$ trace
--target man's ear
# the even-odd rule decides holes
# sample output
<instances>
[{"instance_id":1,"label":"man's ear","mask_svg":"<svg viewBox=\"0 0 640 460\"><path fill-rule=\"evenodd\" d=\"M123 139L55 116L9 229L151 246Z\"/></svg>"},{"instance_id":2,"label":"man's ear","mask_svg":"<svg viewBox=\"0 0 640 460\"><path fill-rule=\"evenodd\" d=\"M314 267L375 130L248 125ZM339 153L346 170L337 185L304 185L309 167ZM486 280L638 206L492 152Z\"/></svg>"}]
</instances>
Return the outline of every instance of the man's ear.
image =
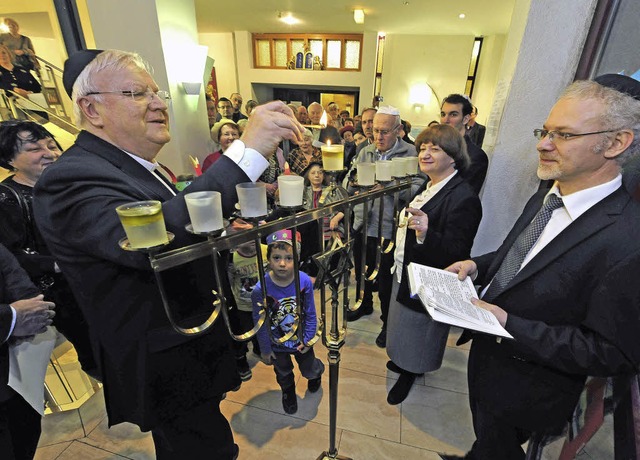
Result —
<instances>
[{"instance_id":1,"label":"man's ear","mask_svg":"<svg viewBox=\"0 0 640 460\"><path fill-rule=\"evenodd\" d=\"M463 118L463 124L466 126L469 121L471 117L470 115L465 115Z\"/></svg>"},{"instance_id":2,"label":"man's ear","mask_svg":"<svg viewBox=\"0 0 640 460\"><path fill-rule=\"evenodd\" d=\"M627 150L627 149L631 144L634 138L634 134L632 130L621 130L616 132L611 144L607 150L604 153L605 158L612 159L618 156Z\"/></svg>"},{"instance_id":3,"label":"man's ear","mask_svg":"<svg viewBox=\"0 0 640 460\"><path fill-rule=\"evenodd\" d=\"M87 97L81 97L76 101L80 108L86 121L95 127L100 128L104 126L101 113L96 105L95 101Z\"/></svg>"}]
</instances>

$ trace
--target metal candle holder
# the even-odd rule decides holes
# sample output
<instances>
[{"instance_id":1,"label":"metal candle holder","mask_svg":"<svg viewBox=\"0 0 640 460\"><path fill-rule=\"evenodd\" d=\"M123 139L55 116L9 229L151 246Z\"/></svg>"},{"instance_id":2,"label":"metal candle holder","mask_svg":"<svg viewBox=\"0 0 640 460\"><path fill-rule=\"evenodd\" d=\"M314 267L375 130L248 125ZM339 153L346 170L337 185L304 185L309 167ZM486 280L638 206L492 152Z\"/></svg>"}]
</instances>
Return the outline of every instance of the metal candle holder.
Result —
<instances>
[{"instance_id":1,"label":"metal candle holder","mask_svg":"<svg viewBox=\"0 0 640 460\"><path fill-rule=\"evenodd\" d=\"M336 444L340 350L344 346L347 329L346 313L350 302L348 291L353 242L350 231L350 216L354 206L361 204L365 206L364 232L367 226L367 203L391 194L396 195L412 185L411 179L397 179L394 184L379 190L369 191L328 204L322 207L300 212L260 225L256 219L249 219L255 227L228 235L221 236L216 232L201 234L208 239L198 243L165 252L159 252L163 247L140 250L147 253L155 276L168 319L177 332L184 335L198 335L204 333L217 320L221 312L232 339L245 342L256 335L261 326L270 329L267 311L264 264L259 245L261 239L278 230L291 229L294 233L299 226L316 220L321 227L323 219L341 210L345 216L345 244L326 249L312 257L319 269L316 285L320 290L321 302L321 316L315 336L304 345L310 346L321 338L328 351L329 371L330 424L329 449L319 456L318 460L332 459L350 460L346 457L338 455ZM260 321L250 330L238 335L232 332L226 306L222 277L218 267L219 252L228 250L252 240L256 242L260 278L263 289L263 309L260 313ZM215 276L219 292L214 292L213 312L203 324L192 328L183 328L177 324L171 311L161 275L165 271L208 256L213 258ZM287 340L298 331L304 331L304 319L301 315L301 299L297 245L293 244L296 293L299 320L287 337L275 337L271 334L271 340L277 343ZM326 287L331 291L331 305L327 312ZM335 184L332 193L342 193L343 189ZM337 266L331 268L331 261L334 256L338 257ZM342 306L339 302L342 293ZM132 250L122 245L123 249Z\"/></svg>"}]
</instances>

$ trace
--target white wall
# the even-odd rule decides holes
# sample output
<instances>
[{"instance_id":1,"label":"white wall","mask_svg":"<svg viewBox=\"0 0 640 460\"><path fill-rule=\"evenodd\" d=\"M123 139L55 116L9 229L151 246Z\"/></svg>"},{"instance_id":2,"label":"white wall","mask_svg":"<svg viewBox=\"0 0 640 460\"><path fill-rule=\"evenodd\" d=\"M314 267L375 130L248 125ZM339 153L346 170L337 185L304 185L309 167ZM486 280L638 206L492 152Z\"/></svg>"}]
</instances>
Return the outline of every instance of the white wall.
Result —
<instances>
[{"instance_id":1,"label":"white wall","mask_svg":"<svg viewBox=\"0 0 640 460\"><path fill-rule=\"evenodd\" d=\"M234 92L238 92L237 79L237 74L235 62L235 56L234 39L232 33L208 33L204 34L198 34L198 39L199 43L208 47L208 56L215 60L214 64L216 71L217 87L219 97L228 97ZM240 91L246 101L251 98L249 93L244 94Z\"/></svg>"},{"instance_id":2,"label":"white wall","mask_svg":"<svg viewBox=\"0 0 640 460\"><path fill-rule=\"evenodd\" d=\"M542 126L550 109L564 88L572 81L597 0L566 0L560 3L552 0L531 1L527 0L516 0L511 29L505 48L505 56L499 74L493 106L488 120L487 137L492 133L496 134L495 138L485 142L488 146L487 151L490 155L490 164L482 199L484 216L474 245L473 254L482 254L498 247L519 215L527 200L536 191L539 181L536 175L538 156L532 130Z\"/></svg>"},{"instance_id":3,"label":"white wall","mask_svg":"<svg viewBox=\"0 0 640 460\"><path fill-rule=\"evenodd\" d=\"M452 93L463 93L474 40L474 36L449 36L387 35L385 44L381 93L384 99L381 105L391 105L399 108L402 118L410 121L412 125L425 126L432 120L439 120L440 108L435 96L429 105L416 109L409 99L411 86L427 82L441 99Z\"/></svg>"},{"instance_id":4,"label":"white wall","mask_svg":"<svg viewBox=\"0 0 640 460\"><path fill-rule=\"evenodd\" d=\"M158 160L170 168L177 174L194 172L187 156L192 155L202 158L206 157L209 134L203 88L198 96L186 95L181 86L184 68L191 65L193 47L198 45L194 5L192 0L176 2L169 0L157 0L150 2L131 2L127 0L111 0L107 2L100 0L87 0L87 6L92 22L92 26L96 47L100 49L112 48L138 52L149 61L154 70L154 78L161 89L168 89L172 98L169 108L170 126L172 140L160 152ZM200 75L195 75L192 81L198 81L202 79L201 71ZM140 18L146 18L142 28Z\"/></svg>"}]
</instances>

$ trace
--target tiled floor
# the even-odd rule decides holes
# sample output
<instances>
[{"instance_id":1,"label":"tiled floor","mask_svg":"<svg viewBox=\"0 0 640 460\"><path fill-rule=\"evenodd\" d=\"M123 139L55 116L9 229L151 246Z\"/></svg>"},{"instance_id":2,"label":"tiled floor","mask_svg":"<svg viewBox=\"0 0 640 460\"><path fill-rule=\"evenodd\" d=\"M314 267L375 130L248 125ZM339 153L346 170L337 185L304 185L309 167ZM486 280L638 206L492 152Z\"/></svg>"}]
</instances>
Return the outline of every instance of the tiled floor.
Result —
<instances>
[{"instance_id":1,"label":"tiled floor","mask_svg":"<svg viewBox=\"0 0 640 460\"><path fill-rule=\"evenodd\" d=\"M376 312L350 324L340 366L337 431L338 454L356 459L415 459L438 460L437 452L463 454L474 440L467 398L466 369L468 350L454 346L458 333L452 331L441 370L418 379L405 402L397 406L387 405L386 396L398 375L386 370L387 353L373 344L381 324ZM285 415L281 405L281 394L271 368L260 362L250 353L250 362L253 368L253 379L243 384L238 392L230 393L220 407L232 426L236 442L240 445L240 460L293 458L314 460L329 447L329 395L328 372L324 376L321 390L314 394L306 392L306 381L298 379L297 390L299 409L295 415ZM154 450L150 434L141 433L135 425L123 424L108 429L102 391L77 410L49 415L43 420L43 433L35 460L56 459L154 459ZM601 459L614 458L610 431L604 430L586 447L579 459ZM544 453L547 460L557 458L560 442ZM315 353L327 364L327 355L325 347L317 343Z\"/></svg>"}]
</instances>

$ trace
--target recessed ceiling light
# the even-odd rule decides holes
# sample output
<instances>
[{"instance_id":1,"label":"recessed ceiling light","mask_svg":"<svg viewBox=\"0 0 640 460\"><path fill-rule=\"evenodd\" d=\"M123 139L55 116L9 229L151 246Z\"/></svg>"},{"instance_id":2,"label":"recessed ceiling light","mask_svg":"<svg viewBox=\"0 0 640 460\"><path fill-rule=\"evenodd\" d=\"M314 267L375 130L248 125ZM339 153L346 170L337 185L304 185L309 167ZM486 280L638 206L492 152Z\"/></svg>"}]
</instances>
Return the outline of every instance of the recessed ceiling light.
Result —
<instances>
[{"instance_id":1,"label":"recessed ceiling light","mask_svg":"<svg viewBox=\"0 0 640 460\"><path fill-rule=\"evenodd\" d=\"M279 19L283 22L289 25L293 25L299 23L300 21L296 18L293 17L291 13L285 14L284 15L281 11L278 15Z\"/></svg>"},{"instance_id":2,"label":"recessed ceiling light","mask_svg":"<svg viewBox=\"0 0 640 460\"><path fill-rule=\"evenodd\" d=\"M458 15L459 19L463 19L467 16L463 13L462 13Z\"/></svg>"}]
</instances>

